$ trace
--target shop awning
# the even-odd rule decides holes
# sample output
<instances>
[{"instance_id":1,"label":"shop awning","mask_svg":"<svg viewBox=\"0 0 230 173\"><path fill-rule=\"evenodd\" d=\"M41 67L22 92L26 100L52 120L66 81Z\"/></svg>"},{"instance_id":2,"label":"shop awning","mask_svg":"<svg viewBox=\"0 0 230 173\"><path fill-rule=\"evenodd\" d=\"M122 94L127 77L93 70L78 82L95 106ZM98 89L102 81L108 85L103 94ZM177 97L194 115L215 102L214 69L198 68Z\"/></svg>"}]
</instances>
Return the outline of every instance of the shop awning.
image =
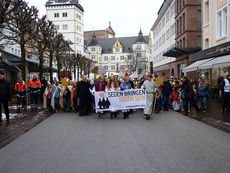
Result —
<instances>
[{"instance_id":1,"label":"shop awning","mask_svg":"<svg viewBox=\"0 0 230 173\"><path fill-rule=\"evenodd\" d=\"M163 56L172 57L177 57L181 56L185 54L190 54L201 50L201 48L197 47L199 48L185 47L174 47L172 48L163 54Z\"/></svg>"},{"instance_id":2,"label":"shop awning","mask_svg":"<svg viewBox=\"0 0 230 173\"><path fill-rule=\"evenodd\" d=\"M230 55L226 55L226 56L219 57L212 59L212 60L205 63L200 66L199 69L209 69L214 68L229 67L230 65Z\"/></svg>"},{"instance_id":3,"label":"shop awning","mask_svg":"<svg viewBox=\"0 0 230 173\"><path fill-rule=\"evenodd\" d=\"M190 72L194 71L199 70L199 66L201 66L201 65L206 63L214 59L212 58L208 59L206 59L197 61L193 63L187 67L183 70L184 73L189 72Z\"/></svg>"}]
</instances>

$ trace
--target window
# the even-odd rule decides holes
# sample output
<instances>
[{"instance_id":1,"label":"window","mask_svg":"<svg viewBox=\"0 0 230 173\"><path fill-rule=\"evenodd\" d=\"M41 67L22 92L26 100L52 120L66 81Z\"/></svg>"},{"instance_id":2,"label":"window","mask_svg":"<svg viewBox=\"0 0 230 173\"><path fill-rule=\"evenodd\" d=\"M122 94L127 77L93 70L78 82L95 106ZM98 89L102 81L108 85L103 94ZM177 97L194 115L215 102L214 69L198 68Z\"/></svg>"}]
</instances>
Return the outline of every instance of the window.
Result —
<instances>
[{"instance_id":1,"label":"window","mask_svg":"<svg viewBox=\"0 0 230 173\"><path fill-rule=\"evenodd\" d=\"M218 11L217 12L217 26L216 24L217 29L216 31L217 39L221 39L225 37L227 37L228 33L227 34L228 30L228 15L227 6L225 6Z\"/></svg>"},{"instance_id":2,"label":"window","mask_svg":"<svg viewBox=\"0 0 230 173\"><path fill-rule=\"evenodd\" d=\"M59 29L59 25L55 25L55 27L58 31Z\"/></svg>"},{"instance_id":3,"label":"window","mask_svg":"<svg viewBox=\"0 0 230 173\"><path fill-rule=\"evenodd\" d=\"M137 58L142 56L141 53L137 53Z\"/></svg>"},{"instance_id":4,"label":"window","mask_svg":"<svg viewBox=\"0 0 230 173\"><path fill-rule=\"evenodd\" d=\"M104 59L104 61L108 61L108 56L105 56Z\"/></svg>"},{"instance_id":5,"label":"window","mask_svg":"<svg viewBox=\"0 0 230 173\"><path fill-rule=\"evenodd\" d=\"M209 39L207 39L209 38L205 39L205 49L208 49L209 47Z\"/></svg>"},{"instance_id":6,"label":"window","mask_svg":"<svg viewBox=\"0 0 230 173\"><path fill-rule=\"evenodd\" d=\"M185 32L185 12L182 17L183 17L183 32ZM198 14L199 16L199 13ZM198 18L198 20L199 20L199 19Z\"/></svg>"},{"instance_id":7,"label":"window","mask_svg":"<svg viewBox=\"0 0 230 173\"><path fill-rule=\"evenodd\" d=\"M95 60L96 58L96 56L94 55L92 55L92 59Z\"/></svg>"},{"instance_id":8,"label":"window","mask_svg":"<svg viewBox=\"0 0 230 173\"><path fill-rule=\"evenodd\" d=\"M111 56L111 61L115 61L115 56Z\"/></svg>"},{"instance_id":9,"label":"window","mask_svg":"<svg viewBox=\"0 0 230 173\"><path fill-rule=\"evenodd\" d=\"M68 17L67 13L65 12L66 13L62 13L63 17Z\"/></svg>"},{"instance_id":10,"label":"window","mask_svg":"<svg viewBox=\"0 0 230 173\"><path fill-rule=\"evenodd\" d=\"M124 56L120 56L120 60L124 60L125 59Z\"/></svg>"},{"instance_id":11,"label":"window","mask_svg":"<svg viewBox=\"0 0 230 173\"><path fill-rule=\"evenodd\" d=\"M67 30L68 29L68 25L63 25L62 28L63 30Z\"/></svg>"},{"instance_id":12,"label":"window","mask_svg":"<svg viewBox=\"0 0 230 173\"><path fill-rule=\"evenodd\" d=\"M205 24L208 24L209 22L209 1L208 1L206 2L205 3L205 13L204 11L205 15Z\"/></svg>"},{"instance_id":13,"label":"window","mask_svg":"<svg viewBox=\"0 0 230 173\"><path fill-rule=\"evenodd\" d=\"M79 31L81 31L81 27L79 25Z\"/></svg>"},{"instance_id":14,"label":"window","mask_svg":"<svg viewBox=\"0 0 230 173\"><path fill-rule=\"evenodd\" d=\"M118 48L115 49L116 52L120 52L120 49Z\"/></svg>"},{"instance_id":15,"label":"window","mask_svg":"<svg viewBox=\"0 0 230 173\"><path fill-rule=\"evenodd\" d=\"M115 65L111 65L111 70L115 70Z\"/></svg>"},{"instance_id":16,"label":"window","mask_svg":"<svg viewBox=\"0 0 230 173\"><path fill-rule=\"evenodd\" d=\"M103 67L107 70L108 70L108 66L106 65Z\"/></svg>"},{"instance_id":17,"label":"window","mask_svg":"<svg viewBox=\"0 0 230 173\"><path fill-rule=\"evenodd\" d=\"M57 18L59 17L59 13L54 13L54 17Z\"/></svg>"},{"instance_id":18,"label":"window","mask_svg":"<svg viewBox=\"0 0 230 173\"><path fill-rule=\"evenodd\" d=\"M120 65L120 70L125 70L125 65Z\"/></svg>"},{"instance_id":19,"label":"window","mask_svg":"<svg viewBox=\"0 0 230 173\"><path fill-rule=\"evenodd\" d=\"M131 55L128 55L128 60L131 60Z\"/></svg>"},{"instance_id":20,"label":"window","mask_svg":"<svg viewBox=\"0 0 230 173\"><path fill-rule=\"evenodd\" d=\"M94 52L95 52L95 48L91 48L91 51Z\"/></svg>"}]
</instances>

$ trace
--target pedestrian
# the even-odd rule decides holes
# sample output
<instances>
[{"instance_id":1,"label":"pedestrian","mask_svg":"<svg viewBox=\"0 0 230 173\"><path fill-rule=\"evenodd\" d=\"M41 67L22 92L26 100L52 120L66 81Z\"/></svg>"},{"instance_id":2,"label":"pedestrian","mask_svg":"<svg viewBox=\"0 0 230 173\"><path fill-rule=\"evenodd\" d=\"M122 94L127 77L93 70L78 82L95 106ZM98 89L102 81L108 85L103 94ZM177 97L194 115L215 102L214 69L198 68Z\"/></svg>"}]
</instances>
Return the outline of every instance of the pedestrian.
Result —
<instances>
[{"instance_id":1,"label":"pedestrian","mask_svg":"<svg viewBox=\"0 0 230 173\"><path fill-rule=\"evenodd\" d=\"M33 79L31 80L30 80L28 88L29 88L30 96L30 103L32 111L34 109L36 109L37 111L38 107L39 96L41 93L41 82L38 80L36 75L33 75Z\"/></svg>"},{"instance_id":2,"label":"pedestrian","mask_svg":"<svg viewBox=\"0 0 230 173\"><path fill-rule=\"evenodd\" d=\"M125 81L120 84L120 88L122 91L127 90L133 89L132 88L131 84L129 80L129 76L130 75L126 74L123 80ZM124 119L129 118L130 110L125 110L121 111L123 112L123 117Z\"/></svg>"},{"instance_id":3,"label":"pedestrian","mask_svg":"<svg viewBox=\"0 0 230 173\"><path fill-rule=\"evenodd\" d=\"M52 92L52 87L49 82L46 88L45 93L45 94L47 106L46 107L48 110L49 111L51 112L52 110L51 104Z\"/></svg>"},{"instance_id":4,"label":"pedestrian","mask_svg":"<svg viewBox=\"0 0 230 173\"><path fill-rule=\"evenodd\" d=\"M57 80L53 86L54 93L53 94L52 99L54 100L51 100L51 104L53 108L54 108L56 112L59 112L60 110L60 102L61 88L62 88L58 81Z\"/></svg>"},{"instance_id":5,"label":"pedestrian","mask_svg":"<svg viewBox=\"0 0 230 173\"><path fill-rule=\"evenodd\" d=\"M91 85L89 81L88 80L86 75L84 75L83 74L82 79L79 83L78 81L77 91L77 95L79 106L79 115L81 116L88 115L90 111L91 95L90 91Z\"/></svg>"},{"instance_id":6,"label":"pedestrian","mask_svg":"<svg viewBox=\"0 0 230 173\"><path fill-rule=\"evenodd\" d=\"M0 124L2 124L2 103L5 111L6 118L6 122L9 123L9 114L8 101L12 100L11 99L11 89L10 84L5 78L5 74L2 72L0 72Z\"/></svg>"},{"instance_id":7,"label":"pedestrian","mask_svg":"<svg viewBox=\"0 0 230 173\"><path fill-rule=\"evenodd\" d=\"M186 76L184 77L183 78L183 82L182 87L183 93L182 97L184 106L185 114L187 117L189 113L189 105L192 95L192 86L190 82Z\"/></svg>"},{"instance_id":8,"label":"pedestrian","mask_svg":"<svg viewBox=\"0 0 230 173\"><path fill-rule=\"evenodd\" d=\"M110 91L118 91L119 89L119 84L117 80L113 74L109 77L109 80L107 86L107 90ZM117 118L117 110L111 110L110 113L110 118L113 119L114 117Z\"/></svg>"},{"instance_id":9,"label":"pedestrian","mask_svg":"<svg viewBox=\"0 0 230 173\"><path fill-rule=\"evenodd\" d=\"M77 96L77 82L75 81L73 85L72 91L73 105L73 109L76 113L78 110Z\"/></svg>"},{"instance_id":10,"label":"pedestrian","mask_svg":"<svg viewBox=\"0 0 230 173\"><path fill-rule=\"evenodd\" d=\"M152 80L153 78L151 74L148 74L146 78L147 80L143 83L142 88L146 90L146 106L144 110L144 115L145 115L147 120L148 120L152 117L151 116L153 109L154 95L154 91L155 93L156 87L154 81Z\"/></svg>"},{"instance_id":11,"label":"pedestrian","mask_svg":"<svg viewBox=\"0 0 230 173\"><path fill-rule=\"evenodd\" d=\"M198 95L200 100L201 98L201 109L204 113L205 111L205 107L207 102L208 88L207 84L206 84L204 79L202 78L200 78L198 86Z\"/></svg>"},{"instance_id":12,"label":"pedestrian","mask_svg":"<svg viewBox=\"0 0 230 173\"><path fill-rule=\"evenodd\" d=\"M28 87L26 83L23 81L22 77L20 77L18 82L15 84L15 88L17 99L17 110L18 114L20 112L21 104L25 111L27 110L26 96L27 90L28 92Z\"/></svg>"},{"instance_id":13,"label":"pedestrian","mask_svg":"<svg viewBox=\"0 0 230 173\"><path fill-rule=\"evenodd\" d=\"M222 113L225 113L226 108L228 109L228 113L230 116L230 74L228 74L224 80L224 100L222 109Z\"/></svg>"},{"instance_id":14,"label":"pedestrian","mask_svg":"<svg viewBox=\"0 0 230 173\"><path fill-rule=\"evenodd\" d=\"M72 86L70 82L69 82L67 86L65 87L63 97L64 111L65 112L70 112L71 106L71 96Z\"/></svg>"},{"instance_id":15,"label":"pedestrian","mask_svg":"<svg viewBox=\"0 0 230 173\"><path fill-rule=\"evenodd\" d=\"M41 82L41 95L44 99L44 93L47 86L47 82L48 82L45 78L45 76L43 76Z\"/></svg>"},{"instance_id":16,"label":"pedestrian","mask_svg":"<svg viewBox=\"0 0 230 173\"><path fill-rule=\"evenodd\" d=\"M95 91L98 92L104 92L106 88L106 83L101 75L98 79L98 80L95 84ZM98 117L101 118L103 117L103 111L99 111L98 113L99 113ZM102 100L101 103L102 105Z\"/></svg>"},{"instance_id":17,"label":"pedestrian","mask_svg":"<svg viewBox=\"0 0 230 173\"><path fill-rule=\"evenodd\" d=\"M162 86L162 91L164 102L164 111L169 111L169 99L172 92L172 87L170 82L169 81L168 77L165 77L165 79Z\"/></svg>"}]
</instances>

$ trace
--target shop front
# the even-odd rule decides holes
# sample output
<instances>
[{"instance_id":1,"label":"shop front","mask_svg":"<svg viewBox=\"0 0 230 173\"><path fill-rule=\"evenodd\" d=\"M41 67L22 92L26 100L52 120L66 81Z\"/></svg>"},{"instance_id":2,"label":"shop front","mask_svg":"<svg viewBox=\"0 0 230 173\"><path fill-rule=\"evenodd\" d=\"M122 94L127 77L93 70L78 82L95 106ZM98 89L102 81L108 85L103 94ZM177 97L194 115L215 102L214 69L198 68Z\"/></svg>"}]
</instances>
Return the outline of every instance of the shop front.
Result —
<instances>
[{"instance_id":1,"label":"shop front","mask_svg":"<svg viewBox=\"0 0 230 173\"><path fill-rule=\"evenodd\" d=\"M189 58L190 62L194 62L189 66L184 69L185 73L193 71L196 71L198 75L202 75L202 74L206 76L206 81L210 86L212 88L216 88L218 84L218 79L226 77L226 75L230 73L230 42L228 42L223 44L204 50L200 51L190 55Z\"/></svg>"}]
</instances>

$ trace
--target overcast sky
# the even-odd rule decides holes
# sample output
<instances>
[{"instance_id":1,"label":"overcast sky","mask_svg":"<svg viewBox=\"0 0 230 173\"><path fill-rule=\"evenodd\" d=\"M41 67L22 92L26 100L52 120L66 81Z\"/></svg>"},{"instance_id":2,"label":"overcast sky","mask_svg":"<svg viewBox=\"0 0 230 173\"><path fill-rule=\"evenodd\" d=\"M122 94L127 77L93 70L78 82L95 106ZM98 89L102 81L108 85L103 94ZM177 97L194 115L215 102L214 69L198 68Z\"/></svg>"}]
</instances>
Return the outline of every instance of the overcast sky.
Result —
<instances>
[{"instance_id":1,"label":"overcast sky","mask_svg":"<svg viewBox=\"0 0 230 173\"><path fill-rule=\"evenodd\" d=\"M81 3L85 10L84 15L84 19L85 31L99 29L104 29L109 26L109 21L111 21L113 29L118 37L125 36L132 36L137 35L141 26L142 30L145 35L148 35L153 24L157 16L157 13L163 1L164 0L81 0ZM36 6L39 10L39 15L45 15L45 4L47 0L25 0L31 5Z\"/></svg>"}]
</instances>

